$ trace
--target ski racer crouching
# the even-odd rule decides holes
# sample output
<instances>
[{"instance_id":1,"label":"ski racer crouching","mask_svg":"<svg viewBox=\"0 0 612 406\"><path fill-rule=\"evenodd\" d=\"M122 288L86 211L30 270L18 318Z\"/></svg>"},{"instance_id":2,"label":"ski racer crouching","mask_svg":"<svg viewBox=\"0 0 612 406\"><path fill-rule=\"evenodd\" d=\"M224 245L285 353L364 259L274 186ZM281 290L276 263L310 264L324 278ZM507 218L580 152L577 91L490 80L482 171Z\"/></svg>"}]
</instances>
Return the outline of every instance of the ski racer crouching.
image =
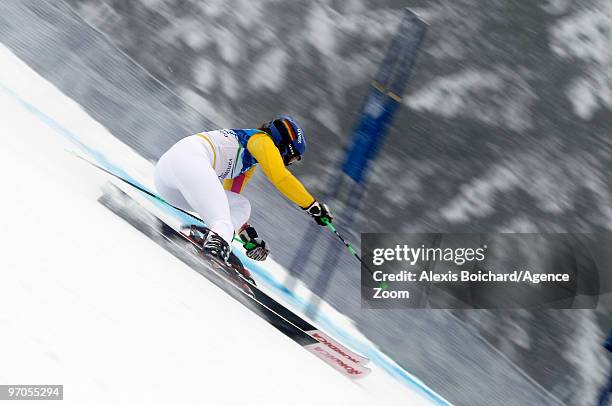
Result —
<instances>
[{"instance_id":1,"label":"ski racer crouching","mask_svg":"<svg viewBox=\"0 0 612 406\"><path fill-rule=\"evenodd\" d=\"M269 251L266 244L248 222L251 209L250 202L241 193L259 164L270 181L282 194L309 214L321 226L334 219L326 205L319 203L289 171L286 167L300 160L305 151L306 143L303 131L291 116L282 116L256 129L226 129L203 132L183 138L162 155L155 167L155 185L160 195L168 202L184 210L197 212L210 230L205 237L203 247L205 252L227 263L231 250L231 242L236 231L243 242L248 258L261 261L265 260Z\"/></svg>"}]
</instances>

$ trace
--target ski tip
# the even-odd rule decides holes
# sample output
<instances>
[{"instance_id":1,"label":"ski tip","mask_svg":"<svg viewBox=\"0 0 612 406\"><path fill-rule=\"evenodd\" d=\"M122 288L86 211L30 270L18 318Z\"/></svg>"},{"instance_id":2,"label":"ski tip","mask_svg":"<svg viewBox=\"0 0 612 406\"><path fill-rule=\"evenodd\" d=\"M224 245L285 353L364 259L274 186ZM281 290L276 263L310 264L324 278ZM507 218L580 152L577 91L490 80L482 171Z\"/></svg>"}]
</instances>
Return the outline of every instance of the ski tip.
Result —
<instances>
[{"instance_id":1,"label":"ski tip","mask_svg":"<svg viewBox=\"0 0 612 406\"><path fill-rule=\"evenodd\" d=\"M308 345L304 347L320 359L345 376L351 379L362 379L371 373L371 369L357 363L355 363L350 360L339 355L327 346L319 342L319 343Z\"/></svg>"},{"instance_id":2,"label":"ski tip","mask_svg":"<svg viewBox=\"0 0 612 406\"><path fill-rule=\"evenodd\" d=\"M352 362L356 364L363 365L367 364L370 360L366 357L360 355L349 349L345 346L339 343L334 339L325 333L319 330L311 330L306 332L320 343L327 347L334 352L339 356Z\"/></svg>"}]
</instances>

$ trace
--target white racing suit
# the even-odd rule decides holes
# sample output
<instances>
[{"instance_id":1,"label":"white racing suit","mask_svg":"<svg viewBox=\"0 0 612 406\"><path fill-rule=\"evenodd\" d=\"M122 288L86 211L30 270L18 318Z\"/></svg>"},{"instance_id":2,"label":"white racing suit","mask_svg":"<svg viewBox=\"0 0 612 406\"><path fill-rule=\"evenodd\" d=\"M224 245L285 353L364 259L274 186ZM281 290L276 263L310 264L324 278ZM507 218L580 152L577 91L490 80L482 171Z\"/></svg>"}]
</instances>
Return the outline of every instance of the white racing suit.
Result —
<instances>
[{"instance_id":1,"label":"white racing suit","mask_svg":"<svg viewBox=\"0 0 612 406\"><path fill-rule=\"evenodd\" d=\"M250 201L240 194L225 190L221 181L232 177L241 170L238 157L242 148L231 132L221 130L202 133L186 137L178 142L162 155L155 167L154 180L158 193L168 202L186 211L197 212L209 228L218 234L230 245L235 231L239 230L249 219L251 210Z\"/></svg>"}]
</instances>

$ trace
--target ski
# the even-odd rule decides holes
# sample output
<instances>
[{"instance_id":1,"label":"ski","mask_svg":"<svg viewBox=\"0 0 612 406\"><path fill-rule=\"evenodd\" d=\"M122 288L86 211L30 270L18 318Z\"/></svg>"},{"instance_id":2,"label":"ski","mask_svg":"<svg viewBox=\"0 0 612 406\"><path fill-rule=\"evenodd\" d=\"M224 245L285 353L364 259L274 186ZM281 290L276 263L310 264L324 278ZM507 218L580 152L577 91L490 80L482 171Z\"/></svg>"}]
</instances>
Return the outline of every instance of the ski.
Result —
<instances>
[{"instance_id":1,"label":"ski","mask_svg":"<svg viewBox=\"0 0 612 406\"><path fill-rule=\"evenodd\" d=\"M252 279L248 279L235 269L236 264L242 264L235 257L231 267L201 255L201 246L187 234L168 225L129 195L112 183L98 201L113 212L165 248L192 268L215 284L288 337L339 372L351 379L362 378L372 371L364 365L368 360L350 350L281 304L259 289Z\"/></svg>"},{"instance_id":2,"label":"ski","mask_svg":"<svg viewBox=\"0 0 612 406\"><path fill-rule=\"evenodd\" d=\"M354 363L364 365L368 363L369 359L353 352L322 331L318 329L307 321L282 305L261 290L257 289L253 294L255 298L276 313L326 346L340 356L349 360ZM188 234L182 230L180 232L181 236L187 240L201 253L203 248ZM254 280L245 278L242 272L236 272L237 276L241 278L243 282L256 287ZM243 266L237 258L233 261L235 265L237 261L242 266Z\"/></svg>"}]
</instances>

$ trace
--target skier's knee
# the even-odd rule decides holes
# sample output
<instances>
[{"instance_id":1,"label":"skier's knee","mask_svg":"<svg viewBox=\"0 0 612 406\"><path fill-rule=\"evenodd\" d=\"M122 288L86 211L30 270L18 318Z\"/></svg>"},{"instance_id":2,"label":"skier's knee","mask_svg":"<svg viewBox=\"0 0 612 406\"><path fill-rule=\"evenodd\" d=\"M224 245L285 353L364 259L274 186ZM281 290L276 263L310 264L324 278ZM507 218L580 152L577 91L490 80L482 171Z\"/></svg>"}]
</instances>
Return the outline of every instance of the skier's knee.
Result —
<instances>
[{"instance_id":1,"label":"skier's knee","mask_svg":"<svg viewBox=\"0 0 612 406\"><path fill-rule=\"evenodd\" d=\"M232 242L234 233L234 228L232 224L231 220L227 219L216 219L209 222L209 228L213 231L218 234L229 244Z\"/></svg>"},{"instance_id":2,"label":"skier's knee","mask_svg":"<svg viewBox=\"0 0 612 406\"><path fill-rule=\"evenodd\" d=\"M237 205L240 212L244 214L247 218L250 217L251 209L251 205L249 200L245 198L242 198L242 199L238 201Z\"/></svg>"},{"instance_id":3,"label":"skier's knee","mask_svg":"<svg viewBox=\"0 0 612 406\"><path fill-rule=\"evenodd\" d=\"M233 218L240 219L244 219L240 225L242 225L250 217L251 209L251 205L249 200L243 196L232 192L227 192L230 209Z\"/></svg>"}]
</instances>

